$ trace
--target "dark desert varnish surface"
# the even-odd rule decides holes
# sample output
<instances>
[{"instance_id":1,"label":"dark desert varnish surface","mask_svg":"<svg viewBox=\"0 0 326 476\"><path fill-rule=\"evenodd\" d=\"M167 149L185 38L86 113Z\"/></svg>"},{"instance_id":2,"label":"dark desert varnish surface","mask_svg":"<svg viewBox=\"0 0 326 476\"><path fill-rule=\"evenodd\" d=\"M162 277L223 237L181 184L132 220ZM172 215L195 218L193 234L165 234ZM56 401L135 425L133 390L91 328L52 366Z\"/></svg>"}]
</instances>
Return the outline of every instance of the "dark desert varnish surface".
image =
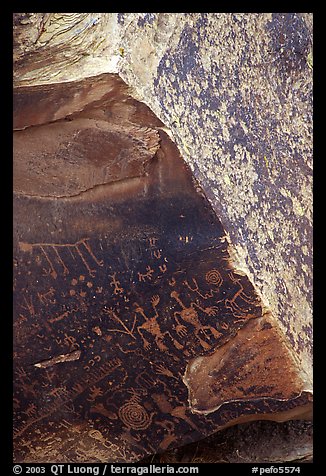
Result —
<instances>
[{"instance_id":1,"label":"dark desert varnish surface","mask_svg":"<svg viewBox=\"0 0 326 476\"><path fill-rule=\"evenodd\" d=\"M20 462L96 462L100 461L131 462L150 454L198 440L234 422L264 417L277 419L309 404L309 395L303 392L288 350L247 277L233 268L223 226L193 179L192 174L160 122L147 107L130 97L121 81L104 75L91 88L89 81L69 85L69 94L64 93L64 85L35 89L37 101L33 101L33 88L20 88L17 96L14 141L14 408L15 461Z\"/></svg>"}]
</instances>

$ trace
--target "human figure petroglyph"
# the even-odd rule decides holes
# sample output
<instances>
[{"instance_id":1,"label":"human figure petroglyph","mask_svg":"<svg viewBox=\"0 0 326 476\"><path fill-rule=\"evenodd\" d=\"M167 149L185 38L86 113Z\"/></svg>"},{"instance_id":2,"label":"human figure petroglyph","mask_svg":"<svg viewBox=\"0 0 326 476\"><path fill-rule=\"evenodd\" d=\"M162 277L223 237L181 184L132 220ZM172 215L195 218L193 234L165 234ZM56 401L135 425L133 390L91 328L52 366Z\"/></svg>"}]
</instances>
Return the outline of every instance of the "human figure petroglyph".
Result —
<instances>
[{"instance_id":1,"label":"human figure petroglyph","mask_svg":"<svg viewBox=\"0 0 326 476\"><path fill-rule=\"evenodd\" d=\"M154 271L149 265L145 267L147 271L146 273L142 273L138 272L138 278L139 282L146 282L146 280L151 281L152 279L152 275L154 272Z\"/></svg>"},{"instance_id":2,"label":"human figure petroglyph","mask_svg":"<svg viewBox=\"0 0 326 476\"><path fill-rule=\"evenodd\" d=\"M215 316L218 310L214 306L212 307L202 308L199 304L195 302L191 302L190 306L188 307L181 301L179 293L176 291L172 291L170 295L175 299L182 309L183 310L174 312L174 316L177 322L176 331L178 335L183 336L187 335L187 331L186 326L180 323L180 321L177 316L179 316L186 322L194 326L195 330L194 332L202 347L206 349L210 349L211 345L202 339L198 333L203 332L206 337L206 331L210 331L212 335L216 338L220 337L221 333L217 331L214 327L207 325L202 325L199 319L198 313L195 308L195 306L202 311L210 316Z\"/></svg>"},{"instance_id":3,"label":"human figure petroglyph","mask_svg":"<svg viewBox=\"0 0 326 476\"><path fill-rule=\"evenodd\" d=\"M195 293L199 295L202 299L206 300L212 298L214 295L219 293L219 289L223 283L223 279L220 273L217 269L214 268L210 270L205 274L205 279L208 284L212 286L207 293L203 294L200 289L196 278L192 277L192 285L187 281L189 280L184 280L183 284L190 290ZM217 300L216 304L223 301L222 299L218 301Z\"/></svg>"},{"instance_id":4,"label":"human figure petroglyph","mask_svg":"<svg viewBox=\"0 0 326 476\"><path fill-rule=\"evenodd\" d=\"M113 291L115 295L122 294L124 290L121 286L120 282L116 277L117 272L115 272L111 275L109 275L112 279L110 283L110 286L114 286L114 290Z\"/></svg>"},{"instance_id":5,"label":"human figure petroglyph","mask_svg":"<svg viewBox=\"0 0 326 476\"><path fill-rule=\"evenodd\" d=\"M168 350L167 346L163 343L165 335L169 335L174 345L177 349L181 349L182 345L171 335L169 331L162 331L158 322L158 315L157 306L160 301L160 297L157 295L153 295L151 301L152 307L154 311L154 317L148 317L145 313L144 308L135 303L136 307L135 312L139 314L143 317L145 322L141 325L137 327L137 331L142 338L145 350L150 349L151 345L149 341L144 337L143 332L145 331L153 336L157 345L160 350L164 351Z\"/></svg>"}]
</instances>

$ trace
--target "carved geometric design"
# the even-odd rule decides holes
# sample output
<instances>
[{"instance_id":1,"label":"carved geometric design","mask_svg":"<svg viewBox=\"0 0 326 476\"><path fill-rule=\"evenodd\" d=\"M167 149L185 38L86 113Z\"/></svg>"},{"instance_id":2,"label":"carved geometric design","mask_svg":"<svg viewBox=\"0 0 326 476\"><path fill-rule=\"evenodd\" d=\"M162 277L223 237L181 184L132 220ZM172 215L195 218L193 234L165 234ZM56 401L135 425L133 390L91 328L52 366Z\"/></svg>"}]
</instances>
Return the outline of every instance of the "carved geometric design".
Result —
<instances>
[{"instance_id":1,"label":"carved geometric design","mask_svg":"<svg viewBox=\"0 0 326 476\"><path fill-rule=\"evenodd\" d=\"M56 122L15 132L16 157L14 211L14 428L16 461L87 461L136 461L148 454L195 441L233 422L264 416L279 418L279 413L296 412L309 404L309 395L304 393L290 354L269 316L264 314L262 304L248 278L232 267L224 227L195 185L191 174L171 140L145 106L124 93L124 88L118 80L115 92L81 112ZM106 146L81 147L93 133L106 130ZM56 170L56 160L61 164L62 136L71 153L65 156L67 170ZM139 145L134 155L123 154L124 140L128 151L133 143ZM112 163L119 165L119 173L113 173ZM60 96L62 84L51 94ZM44 142L37 140L39 134L48 139ZM112 113L119 103L119 116ZM42 170L42 156L47 170Z\"/></svg>"}]
</instances>

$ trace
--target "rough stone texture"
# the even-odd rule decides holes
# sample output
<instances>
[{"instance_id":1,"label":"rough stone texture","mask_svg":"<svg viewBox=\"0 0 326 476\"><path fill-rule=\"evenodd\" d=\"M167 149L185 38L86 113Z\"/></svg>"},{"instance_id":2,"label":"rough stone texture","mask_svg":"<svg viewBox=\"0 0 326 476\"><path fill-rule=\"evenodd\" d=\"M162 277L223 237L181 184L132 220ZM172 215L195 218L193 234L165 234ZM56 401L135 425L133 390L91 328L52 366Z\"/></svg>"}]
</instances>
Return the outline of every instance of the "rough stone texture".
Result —
<instances>
[{"instance_id":1,"label":"rough stone texture","mask_svg":"<svg viewBox=\"0 0 326 476\"><path fill-rule=\"evenodd\" d=\"M14 189L22 194L30 196L55 197L71 197L98 186L142 176L159 148L159 133L155 130L143 127L138 120L144 110L141 105L137 109L133 99L123 95L128 90L121 79L114 75L103 75L93 80L87 80L59 87L55 84L51 87L19 88L14 95L14 143ZM142 121L146 126L161 122L154 117L146 125L146 119L150 115L145 113ZM101 109L97 108L95 114L90 107L99 104ZM50 123L45 127L30 127ZM83 113L75 117L78 111ZM62 127L62 118L66 120Z\"/></svg>"},{"instance_id":2,"label":"rough stone texture","mask_svg":"<svg viewBox=\"0 0 326 476\"><path fill-rule=\"evenodd\" d=\"M311 32L304 16L291 14L277 15L254 14L250 15L193 14L178 17L165 15L167 26L166 51L157 53L156 45L164 40L155 40L155 24L146 28L147 35L141 32L137 43L136 21L122 37L127 58L121 65L122 78L142 92L147 103L173 132L178 144L222 220L238 255L239 265L249 271L250 276L286 333L292 348L300 359L309 387L311 382L312 228L312 73L307 59L311 49ZM144 51L144 35L149 45L147 55ZM153 65L152 56L160 61Z\"/></svg>"},{"instance_id":3,"label":"rough stone texture","mask_svg":"<svg viewBox=\"0 0 326 476\"><path fill-rule=\"evenodd\" d=\"M119 73L133 89L133 95L147 104L171 131L174 139L222 221L232 245L237 268L245 271L287 337L286 343L297 362L306 389L311 391L312 377L311 293L312 217L311 165L312 148L312 14L168 14L164 13L122 14L14 14L14 75L16 87L76 80L106 72ZM25 126L17 123L17 129Z\"/></svg>"},{"instance_id":4,"label":"rough stone texture","mask_svg":"<svg viewBox=\"0 0 326 476\"><path fill-rule=\"evenodd\" d=\"M15 85L43 84L83 78L104 72L118 72L142 99L171 130L175 140L225 226L239 267L245 270L284 331L301 367L307 386L311 388L312 329L311 325L312 275L312 14L307 13L263 14L234 14L200 13L36 14L14 15L15 67Z\"/></svg>"},{"instance_id":5,"label":"rough stone texture","mask_svg":"<svg viewBox=\"0 0 326 476\"><path fill-rule=\"evenodd\" d=\"M178 449L170 450L154 457L147 458L143 463L251 463L295 463L312 462L313 450L312 442L313 434L313 423L306 421L292 421L281 423L259 421L235 426L221 431L203 440Z\"/></svg>"},{"instance_id":6,"label":"rough stone texture","mask_svg":"<svg viewBox=\"0 0 326 476\"><path fill-rule=\"evenodd\" d=\"M44 87L18 88L15 93L20 105L15 108L20 128L14 131L14 413L15 462L71 461L86 462L105 461L128 462L197 440L236 423L260 419L283 421L290 418L305 418L311 410L311 398L283 335L246 276L233 267L225 230L160 122L145 105L134 100L118 75L103 75L95 79ZM63 117L60 98L66 98ZM40 117L48 120L40 125Z\"/></svg>"}]
</instances>

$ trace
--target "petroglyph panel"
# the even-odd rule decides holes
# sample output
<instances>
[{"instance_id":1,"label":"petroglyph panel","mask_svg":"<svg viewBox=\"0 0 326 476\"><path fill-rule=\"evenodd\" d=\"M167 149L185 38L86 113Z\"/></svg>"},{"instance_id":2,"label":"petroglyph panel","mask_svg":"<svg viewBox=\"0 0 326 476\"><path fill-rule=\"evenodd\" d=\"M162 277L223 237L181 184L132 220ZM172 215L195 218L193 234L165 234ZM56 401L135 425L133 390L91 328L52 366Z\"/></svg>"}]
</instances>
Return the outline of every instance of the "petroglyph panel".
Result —
<instances>
[{"instance_id":1,"label":"petroglyph panel","mask_svg":"<svg viewBox=\"0 0 326 476\"><path fill-rule=\"evenodd\" d=\"M225 230L197 185L175 146L148 109L120 92L115 104L111 75L108 79L109 98L97 101L65 119L15 132L27 138L25 148L20 147L17 162L14 202L14 413L15 461L20 462L59 462L136 461L147 455L195 441L241 419L268 418L283 419L289 413L296 415L309 407L310 395L304 391L291 355L249 280L232 267ZM75 133L89 118L90 138L95 129L105 144L95 141L91 147L77 147L79 138L87 142L87 136ZM98 184L95 157L99 158L101 170L109 170L114 162L124 171L118 178L109 174ZM75 142L64 162L64 171L58 153L63 135L67 141L72 130ZM35 141L39 131L51 140L52 152L48 151L42 171L44 143ZM135 158L141 166L135 176L129 166ZM66 182L56 188L55 167ZM82 96L82 83L77 83L75 97ZM22 169L31 180L26 184L20 175ZM65 85L55 85L57 98ZM284 362L281 376L277 369L280 359ZM199 387L204 378L207 393ZM50 98L44 90L43 105ZM24 114L24 107L17 107L17 114ZM255 384L263 374L264 382ZM124 150L124 164L119 160Z\"/></svg>"}]
</instances>

